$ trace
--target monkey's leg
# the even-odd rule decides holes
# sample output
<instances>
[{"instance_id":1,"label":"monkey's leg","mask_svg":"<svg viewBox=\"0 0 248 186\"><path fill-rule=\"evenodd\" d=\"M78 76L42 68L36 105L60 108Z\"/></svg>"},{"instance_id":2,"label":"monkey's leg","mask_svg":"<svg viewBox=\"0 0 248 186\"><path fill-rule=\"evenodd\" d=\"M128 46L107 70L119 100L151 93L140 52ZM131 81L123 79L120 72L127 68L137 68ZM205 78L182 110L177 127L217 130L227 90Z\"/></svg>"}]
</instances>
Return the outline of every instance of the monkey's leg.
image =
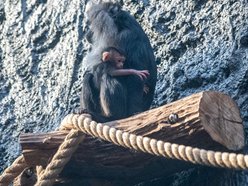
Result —
<instances>
[{"instance_id":1,"label":"monkey's leg","mask_svg":"<svg viewBox=\"0 0 248 186\"><path fill-rule=\"evenodd\" d=\"M144 87L144 83L138 76L134 75L130 76L129 76L127 80L127 102L128 116L138 113L143 111L143 96L144 92L143 91Z\"/></svg>"}]
</instances>

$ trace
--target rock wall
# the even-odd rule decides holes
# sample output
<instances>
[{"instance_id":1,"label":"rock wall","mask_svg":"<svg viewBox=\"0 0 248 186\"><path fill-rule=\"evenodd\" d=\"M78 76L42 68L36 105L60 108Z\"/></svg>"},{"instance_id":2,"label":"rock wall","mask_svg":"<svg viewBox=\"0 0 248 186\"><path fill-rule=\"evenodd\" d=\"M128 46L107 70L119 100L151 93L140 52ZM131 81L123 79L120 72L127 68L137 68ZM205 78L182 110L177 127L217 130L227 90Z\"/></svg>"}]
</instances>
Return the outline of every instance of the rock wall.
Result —
<instances>
[{"instance_id":1,"label":"rock wall","mask_svg":"<svg viewBox=\"0 0 248 186\"><path fill-rule=\"evenodd\" d=\"M59 1L45 0L1 0L0 5L0 135L0 172L14 161L21 151L18 142L18 137L21 132L41 132L54 130L66 115L79 106L79 96L84 68L83 59L89 47L85 39L85 25L84 12L86 2L81 0L63 0ZM184 1L178 0L125 0L124 6L140 23L148 35L153 46L158 64L158 80L153 107L159 106L203 90L215 90L224 92L230 95L239 105L246 129L248 124L248 0L242 0L188 0ZM246 172L236 172L205 167L201 167L141 184L142 185L226 185L248 185L248 176Z\"/></svg>"}]
</instances>

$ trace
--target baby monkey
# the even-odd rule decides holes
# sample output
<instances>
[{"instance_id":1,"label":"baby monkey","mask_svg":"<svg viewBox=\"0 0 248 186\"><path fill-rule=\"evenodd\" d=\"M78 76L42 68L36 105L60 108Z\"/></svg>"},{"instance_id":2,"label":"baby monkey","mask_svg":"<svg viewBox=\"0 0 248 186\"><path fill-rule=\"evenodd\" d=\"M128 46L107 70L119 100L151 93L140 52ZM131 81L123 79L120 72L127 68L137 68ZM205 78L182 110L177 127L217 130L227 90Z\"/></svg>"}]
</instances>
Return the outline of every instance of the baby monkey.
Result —
<instances>
[{"instance_id":1,"label":"baby monkey","mask_svg":"<svg viewBox=\"0 0 248 186\"><path fill-rule=\"evenodd\" d=\"M102 53L102 59L101 59L103 63L107 63L108 65L108 69L107 67L106 73L110 75L111 76L122 76L135 75L139 76L142 81L144 81L150 75L148 71L149 70L145 70L127 69L123 69L124 64L126 59L123 53L118 49L114 47L109 47L105 49L104 49ZM147 94L149 91L149 87L145 85L143 89L145 94Z\"/></svg>"}]
</instances>

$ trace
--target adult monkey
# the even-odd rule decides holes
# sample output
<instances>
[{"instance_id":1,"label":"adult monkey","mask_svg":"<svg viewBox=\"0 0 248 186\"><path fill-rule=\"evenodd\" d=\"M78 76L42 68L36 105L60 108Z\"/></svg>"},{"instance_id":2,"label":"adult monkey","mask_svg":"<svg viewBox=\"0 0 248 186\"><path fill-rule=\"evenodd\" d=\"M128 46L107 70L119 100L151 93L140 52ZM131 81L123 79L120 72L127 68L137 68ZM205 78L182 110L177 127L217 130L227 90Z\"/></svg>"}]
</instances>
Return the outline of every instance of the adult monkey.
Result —
<instances>
[{"instance_id":1,"label":"adult monkey","mask_svg":"<svg viewBox=\"0 0 248 186\"><path fill-rule=\"evenodd\" d=\"M127 112L124 116L128 116L149 109L153 99L157 77L157 69L154 54L148 38L144 31L135 19L127 12L121 9L119 4L112 2L98 2L90 1L86 7L86 16L89 22L89 31L87 35L87 39L92 45L92 50L89 52L84 61L89 68L96 64L101 62L101 53L103 49L109 46L113 46L117 48L121 48L124 52L126 57L126 61L123 68L142 70L148 70L150 75L149 76L145 83L149 90L147 94L143 94L144 81L143 83L139 77L134 75L132 76L126 77L126 81L122 83L127 89ZM81 102L87 102L82 93ZM81 109L91 110L86 107ZM88 84L83 83L83 86ZM115 109L114 107L109 109ZM117 107L121 105L116 105Z\"/></svg>"}]
</instances>

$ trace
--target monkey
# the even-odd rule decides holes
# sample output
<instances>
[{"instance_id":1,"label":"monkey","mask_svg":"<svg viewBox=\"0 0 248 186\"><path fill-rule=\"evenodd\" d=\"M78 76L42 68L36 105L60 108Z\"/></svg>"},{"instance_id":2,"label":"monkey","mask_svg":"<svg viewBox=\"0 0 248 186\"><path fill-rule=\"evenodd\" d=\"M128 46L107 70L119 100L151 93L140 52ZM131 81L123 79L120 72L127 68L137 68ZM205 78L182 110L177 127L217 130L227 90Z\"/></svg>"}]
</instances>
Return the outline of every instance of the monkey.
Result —
<instances>
[{"instance_id":1,"label":"monkey","mask_svg":"<svg viewBox=\"0 0 248 186\"><path fill-rule=\"evenodd\" d=\"M127 95L126 86L123 86L125 79L122 77L134 75L139 77L143 82L149 76L149 72L146 70L124 69L123 68L125 61L125 57L122 51L114 47L106 47L102 52L101 63L94 66L91 71L86 72L86 77L84 77L83 86L81 94L81 111L85 113L89 113L92 115L93 119L99 122L104 122L123 118L127 116ZM144 93L147 93L144 85ZM121 76L122 80L119 78Z\"/></svg>"},{"instance_id":2,"label":"monkey","mask_svg":"<svg viewBox=\"0 0 248 186\"><path fill-rule=\"evenodd\" d=\"M125 81L121 80L119 81L118 86L122 86L127 93L123 93L125 95L127 114L124 115L130 116L149 109L153 99L157 78L157 68L153 51L149 39L137 21L126 11L122 10L121 6L117 3L109 2L103 2L95 3L91 1L86 4L85 16L88 20L89 28L87 36L87 39L91 45L91 49L85 57L83 63L87 68L91 69L94 65L102 63L101 58L101 53L103 49L109 46L115 47L124 51L126 59L125 58L124 69L149 70L149 75L145 81L145 87L144 82L138 75L130 75L123 77L118 77L119 80L125 78ZM115 108L120 105L118 101L114 104L112 101L110 108L111 113L114 113ZM85 103L85 107L90 110L93 104L89 104ZM91 97L93 102L98 103L94 94ZM148 90L146 95L144 93L144 87ZM112 90L109 86L108 90ZM108 100L112 100L109 96Z\"/></svg>"},{"instance_id":3,"label":"monkey","mask_svg":"<svg viewBox=\"0 0 248 186\"><path fill-rule=\"evenodd\" d=\"M102 53L102 62L108 63L107 65L108 69L107 73L112 76L120 76L135 75L139 76L142 80L146 79L149 75L149 74L148 70L143 70L127 69L123 69L124 64L125 60L125 56L124 56L123 52L119 52L121 51L114 47L109 47L105 49L104 49Z\"/></svg>"}]
</instances>

